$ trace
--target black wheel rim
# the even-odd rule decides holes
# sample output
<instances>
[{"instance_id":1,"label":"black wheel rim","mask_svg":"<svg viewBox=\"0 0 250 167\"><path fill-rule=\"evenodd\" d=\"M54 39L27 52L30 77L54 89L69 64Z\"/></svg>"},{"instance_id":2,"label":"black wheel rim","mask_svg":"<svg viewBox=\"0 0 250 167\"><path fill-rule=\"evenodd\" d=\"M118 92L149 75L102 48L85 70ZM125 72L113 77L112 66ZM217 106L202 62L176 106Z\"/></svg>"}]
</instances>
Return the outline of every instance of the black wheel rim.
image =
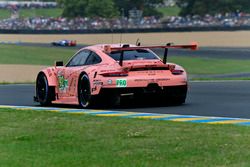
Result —
<instances>
[{"instance_id":1,"label":"black wheel rim","mask_svg":"<svg viewBox=\"0 0 250 167\"><path fill-rule=\"evenodd\" d=\"M85 76L84 75L81 79L80 85L79 88L80 88L79 91L80 101L82 106L86 107L89 103L89 102L91 95L90 88L90 84L88 78Z\"/></svg>"},{"instance_id":2,"label":"black wheel rim","mask_svg":"<svg viewBox=\"0 0 250 167\"><path fill-rule=\"evenodd\" d=\"M48 90L48 86L46 77L42 75L40 75L37 80L37 96L39 100L39 101L43 102L46 101Z\"/></svg>"}]
</instances>

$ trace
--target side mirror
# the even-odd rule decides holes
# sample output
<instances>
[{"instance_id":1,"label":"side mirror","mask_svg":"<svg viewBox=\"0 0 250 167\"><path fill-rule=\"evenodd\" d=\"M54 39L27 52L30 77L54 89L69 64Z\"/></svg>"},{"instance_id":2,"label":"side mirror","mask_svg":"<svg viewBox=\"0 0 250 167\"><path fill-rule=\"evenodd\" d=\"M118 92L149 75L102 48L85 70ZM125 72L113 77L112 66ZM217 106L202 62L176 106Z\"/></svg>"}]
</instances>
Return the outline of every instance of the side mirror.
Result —
<instances>
[{"instance_id":1,"label":"side mirror","mask_svg":"<svg viewBox=\"0 0 250 167\"><path fill-rule=\"evenodd\" d=\"M58 66L63 66L63 64L64 66L63 61L56 61L55 64L56 68Z\"/></svg>"}]
</instances>

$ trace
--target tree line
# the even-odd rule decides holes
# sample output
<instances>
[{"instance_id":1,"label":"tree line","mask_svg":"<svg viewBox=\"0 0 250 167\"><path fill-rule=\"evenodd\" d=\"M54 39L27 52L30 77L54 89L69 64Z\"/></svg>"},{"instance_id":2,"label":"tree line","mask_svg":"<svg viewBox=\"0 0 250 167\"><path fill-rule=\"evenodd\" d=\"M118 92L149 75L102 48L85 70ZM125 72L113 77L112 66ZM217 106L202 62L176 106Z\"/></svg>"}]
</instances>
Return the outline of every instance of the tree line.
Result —
<instances>
[{"instance_id":1,"label":"tree line","mask_svg":"<svg viewBox=\"0 0 250 167\"><path fill-rule=\"evenodd\" d=\"M158 4L163 3L163 0L56 0L63 9L63 16L68 17L99 17L110 18L114 17L123 16L127 17L129 14L129 10L134 9L140 10L143 11L143 15L146 16L161 16L161 13L160 13L156 10L155 5Z\"/></svg>"},{"instance_id":2,"label":"tree line","mask_svg":"<svg viewBox=\"0 0 250 167\"><path fill-rule=\"evenodd\" d=\"M250 11L250 1L248 0L178 0L177 3L181 8L180 16L181 15L183 16L188 15L198 15L215 14L222 13L243 12L249 13Z\"/></svg>"},{"instance_id":3,"label":"tree line","mask_svg":"<svg viewBox=\"0 0 250 167\"><path fill-rule=\"evenodd\" d=\"M156 16L161 17L162 15L157 9L157 4L162 4L165 0L42 0L45 1L57 1L59 5L63 8L63 14L61 14L65 17L97 17L110 18L123 16L128 17L129 15L129 10L134 9L143 11L143 16ZM181 9L180 15L184 16L187 15L199 15L223 13L239 12L243 12L250 13L250 0L176 0L177 4Z\"/></svg>"}]
</instances>

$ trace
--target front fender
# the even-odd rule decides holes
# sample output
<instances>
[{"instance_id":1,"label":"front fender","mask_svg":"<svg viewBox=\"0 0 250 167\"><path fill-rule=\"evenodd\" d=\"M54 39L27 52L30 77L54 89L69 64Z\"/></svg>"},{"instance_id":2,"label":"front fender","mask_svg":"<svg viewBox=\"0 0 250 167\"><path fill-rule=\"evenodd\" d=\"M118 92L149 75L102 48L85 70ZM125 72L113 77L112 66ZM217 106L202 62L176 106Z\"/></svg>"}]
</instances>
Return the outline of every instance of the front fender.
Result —
<instances>
[{"instance_id":1,"label":"front fender","mask_svg":"<svg viewBox=\"0 0 250 167\"><path fill-rule=\"evenodd\" d=\"M50 68L43 69L43 70L39 72L40 73L38 74L43 73L46 75L48 82L49 86L57 86L57 82L58 84L57 79L57 73L55 68L53 67L48 67Z\"/></svg>"}]
</instances>

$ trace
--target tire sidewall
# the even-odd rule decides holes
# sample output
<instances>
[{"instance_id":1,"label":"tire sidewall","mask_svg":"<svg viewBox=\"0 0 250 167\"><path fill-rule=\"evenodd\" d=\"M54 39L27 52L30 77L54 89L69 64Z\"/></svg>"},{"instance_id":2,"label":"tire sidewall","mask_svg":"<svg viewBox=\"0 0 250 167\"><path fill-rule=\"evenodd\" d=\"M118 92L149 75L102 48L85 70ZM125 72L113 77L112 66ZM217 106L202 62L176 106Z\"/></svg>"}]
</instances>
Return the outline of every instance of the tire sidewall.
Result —
<instances>
[{"instance_id":1,"label":"tire sidewall","mask_svg":"<svg viewBox=\"0 0 250 167\"><path fill-rule=\"evenodd\" d=\"M48 105L50 103L49 98L49 87L47 77L44 75L46 74L40 73L37 78L36 85L36 95L38 99L38 101L39 101L41 105ZM41 99L40 95L39 97L38 88L38 81L40 78L44 78L43 79L45 83L45 87L46 91L44 99Z\"/></svg>"},{"instance_id":2,"label":"tire sidewall","mask_svg":"<svg viewBox=\"0 0 250 167\"><path fill-rule=\"evenodd\" d=\"M91 102L91 95L90 96L90 97L86 103L84 104L81 98L80 92L82 91L79 89L83 88L81 86L81 84L85 84L87 83L83 83L83 80L84 78L87 79L88 83L86 84L89 84L89 93L91 94L91 87L88 75L86 74L82 74L79 79L78 86L78 99L80 107L84 108L88 108L90 106Z\"/></svg>"}]
</instances>

